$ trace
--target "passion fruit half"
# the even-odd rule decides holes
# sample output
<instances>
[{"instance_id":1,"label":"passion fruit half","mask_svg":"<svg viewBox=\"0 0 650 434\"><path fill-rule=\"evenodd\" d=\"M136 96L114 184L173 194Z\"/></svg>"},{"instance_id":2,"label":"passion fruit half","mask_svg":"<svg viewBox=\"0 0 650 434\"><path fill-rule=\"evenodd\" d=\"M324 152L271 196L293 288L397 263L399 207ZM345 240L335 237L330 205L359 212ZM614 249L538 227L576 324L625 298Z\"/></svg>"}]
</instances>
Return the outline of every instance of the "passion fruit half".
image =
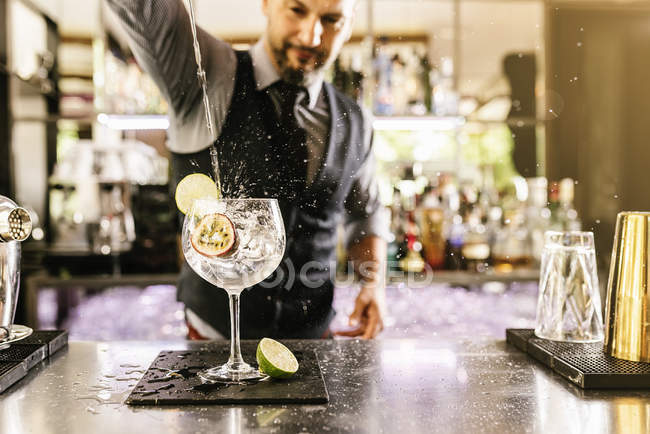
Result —
<instances>
[{"instance_id":1,"label":"passion fruit half","mask_svg":"<svg viewBox=\"0 0 650 434\"><path fill-rule=\"evenodd\" d=\"M205 256L212 257L224 256L230 252L235 244L236 240L236 233L235 228L232 222L225 214L215 213L204 216L195 227L191 233L190 239L193 247L197 252Z\"/></svg>"}]
</instances>

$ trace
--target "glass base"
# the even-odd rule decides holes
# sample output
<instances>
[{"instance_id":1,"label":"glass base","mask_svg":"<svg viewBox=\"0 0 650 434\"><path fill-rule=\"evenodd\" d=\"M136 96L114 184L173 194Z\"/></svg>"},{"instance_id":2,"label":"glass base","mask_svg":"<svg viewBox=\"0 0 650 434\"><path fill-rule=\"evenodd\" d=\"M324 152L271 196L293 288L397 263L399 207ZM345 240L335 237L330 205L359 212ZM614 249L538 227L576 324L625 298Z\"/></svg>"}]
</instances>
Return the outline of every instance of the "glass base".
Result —
<instances>
[{"instance_id":1,"label":"glass base","mask_svg":"<svg viewBox=\"0 0 650 434\"><path fill-rule=\"evenodd\" d=\"M198 376L203 383L215 383L242 384L253 383L265 380L269 378L267 375L262 373L257 369L245 363L239 363L236 369L227 363L226 364L198 372Z\"/></svg>"}]
</instances>

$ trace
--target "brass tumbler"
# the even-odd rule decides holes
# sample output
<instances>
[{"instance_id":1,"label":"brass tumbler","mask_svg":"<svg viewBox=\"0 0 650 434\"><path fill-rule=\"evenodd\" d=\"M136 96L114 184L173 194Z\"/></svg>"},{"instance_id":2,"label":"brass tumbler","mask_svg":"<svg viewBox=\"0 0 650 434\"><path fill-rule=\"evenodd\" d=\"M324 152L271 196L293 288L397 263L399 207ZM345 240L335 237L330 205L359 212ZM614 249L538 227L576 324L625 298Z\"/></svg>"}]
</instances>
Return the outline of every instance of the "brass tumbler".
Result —
<instances>
[{"instance_id":1,"label":"brass tumbler","mask_svg":"<svg viewBox=\"0 0 650 434\"><path fill-rule=\"evenodd\" d=\"M605 339L605 350L608 355L624 360L650 362L650 297L648 289L650 266L650 212L622 212L618 214L607 291Z\"/></svg>"}]
</instances>

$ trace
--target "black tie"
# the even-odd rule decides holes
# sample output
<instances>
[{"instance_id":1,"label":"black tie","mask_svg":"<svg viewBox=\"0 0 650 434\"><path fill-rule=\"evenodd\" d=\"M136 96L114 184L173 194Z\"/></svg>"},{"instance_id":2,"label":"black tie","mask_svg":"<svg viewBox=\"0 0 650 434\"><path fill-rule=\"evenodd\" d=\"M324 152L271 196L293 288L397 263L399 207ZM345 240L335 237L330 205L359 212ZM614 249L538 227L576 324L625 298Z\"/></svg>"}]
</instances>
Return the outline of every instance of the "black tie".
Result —
<instances>
[{"instance_id":1,"label":"black tie","mask_svg":"<svg viewBox=\"0 0 650 434\"><path fill-rule=\"evenodd\" d=\"M284 198L291 201L295 200L305 188L307 171L307 160L308 156L306 142L306 131L299 123L296 117L296 113L299 104L304 104L308 99L307 90L301 87L281 81L274 84L273 87L279 96L280 110L277 138L273 137L282 170L281 179L277 180L281 183Z\"/></svg>"}]
</instances>

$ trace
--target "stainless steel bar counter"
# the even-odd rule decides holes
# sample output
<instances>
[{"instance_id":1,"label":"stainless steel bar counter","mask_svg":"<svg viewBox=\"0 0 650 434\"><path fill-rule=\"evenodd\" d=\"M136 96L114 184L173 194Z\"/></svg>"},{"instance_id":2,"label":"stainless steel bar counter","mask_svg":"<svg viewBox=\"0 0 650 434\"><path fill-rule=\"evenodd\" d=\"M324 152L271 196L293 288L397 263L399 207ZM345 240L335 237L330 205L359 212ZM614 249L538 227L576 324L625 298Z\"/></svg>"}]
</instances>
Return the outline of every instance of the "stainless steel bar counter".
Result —
<instances>
[{"instance_id":1,"label":"stainless steel bar counter","mask_svg":"<svg viewBox=\"0 0 650 434\"><path fill-rule=\"evenodd\" d=\"M293 349L317 349L330 397L330 404L314 406L287 405L281 406L202 406L129 407L123 402L160 350L198 349L205 346L195 342L72 342L51 359L32 369L28 376L0 395L0 433L32 433L227 433L266 432L270 433L316 432L403 433L456 433L492 432L589 433L619 432L632 434L650 432L650 391L582 391L502 341L473 339L454 341L442 339L418 340L400 339L368 341L348 340L311 341L287 341Z\"/></svg>"}]
</instances>

